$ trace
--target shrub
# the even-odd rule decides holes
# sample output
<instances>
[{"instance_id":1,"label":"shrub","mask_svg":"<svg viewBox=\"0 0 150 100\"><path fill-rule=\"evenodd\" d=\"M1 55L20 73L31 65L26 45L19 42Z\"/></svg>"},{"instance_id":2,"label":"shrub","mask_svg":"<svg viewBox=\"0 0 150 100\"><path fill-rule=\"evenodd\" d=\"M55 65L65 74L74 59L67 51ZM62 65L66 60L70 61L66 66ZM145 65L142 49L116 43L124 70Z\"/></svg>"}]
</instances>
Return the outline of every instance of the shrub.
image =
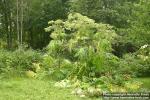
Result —
<instances>
[{"instance_id":1,"label":"shrub","mask_svg":"<svg viewBox=\"0 0 150 100\"><path fill-rule=\"evenodd\" d=\"M35 68L33 67L33 63L36 63L40 61L41 60L41 56L40 53L37 52L32 50L20 50L12 51L0 50L0 73L10 73L12 70L12 72L14 71L25 72L23 71L31 70L35 71Z\"/></svg>"},{"instance_id":2,"label":"shrub","mask_svg":"<svg viewBox=\"0 0 150 100\"><path fill-rule=\"evenodd\" d=\"M77 13L73 13L75 14L71 14L68 16L68 20L64 21L60 20L52 21L49 22L49 26L45 29L47 32L51 32L51 38L53 39L49 44L47 48L48 52L47 58L46 57L45 61L49 66L50 70L54 70L50 72L55 72L56 70L62 74L60 75L66 76L63 78L67 78L72 79L77 76L79 80L80 79L83 80L83 77L94 78L98 78L102 76L112 77L114 79L120 80L119 79L120 76L122 78L121 74L129 74L125 72L128 71L126 67L122 71L121 68L121 63L120 65L121 60L117 57L112 54L112 49L111 44L117 36L114 30L112 30L112 27L106 24L99 23L95 23L95 21L85 16L83 16ZM70 64L65 65L64 61L68 61L69 63ZM51 65L47 63L52 62ZM46 59L50 59L49 60L48 62Z\"/></svg>"},{"instance_id":3,"label":"shrub","mask_svg":"<svg viewBox=\"0 0 150 100\"><path fill-rule=\"evenodd\" d=\"M149 45L145 45L141 47L138 51L131 55L132 54L128 54L124 56L125 63L126 62L128 62L127 66L129 66L132 72L133 72L135 76L145 77L149 77L150 73L149 75L150 71L150 47Z\"/></svg>"},{"instance_id":4,"label":"shrub","mask_svg":"<svg viewBox=\"0 0 150 100\"><path fill-rule=\"evenodd\" d=\"M45 58L44 63L49 65L45 67L48 68L48 74L49 72L51 76L59 77L59 79L65 79L60 82L56 83L56 86L64 87L68 87L72 86L78 88L76 92L80 92L75 94L85 95L90 93L91 96L98 95L102 93L103 91L116 92L122 91L123 92L130 90L135 90L139 89L140 85L138 84L129 89L126 86L126 84L132 86L132 82L130 82L132 70L130 69L133 67L129 67L129 62L128 60L120 59L112 54L112 49L111 45L114 41L114 40L117 36L113 30L112 31L112 27L106 24L99 23L95 23L94 20L88 18L77 13L76 13L68 15L68 20L64 21L60 20L52 21L49 22L49 27L45 29L47 32L51 32L51 38L54 38L53 39L49 44L47 48L48 54Z\"/></svg>"}]
</instances>

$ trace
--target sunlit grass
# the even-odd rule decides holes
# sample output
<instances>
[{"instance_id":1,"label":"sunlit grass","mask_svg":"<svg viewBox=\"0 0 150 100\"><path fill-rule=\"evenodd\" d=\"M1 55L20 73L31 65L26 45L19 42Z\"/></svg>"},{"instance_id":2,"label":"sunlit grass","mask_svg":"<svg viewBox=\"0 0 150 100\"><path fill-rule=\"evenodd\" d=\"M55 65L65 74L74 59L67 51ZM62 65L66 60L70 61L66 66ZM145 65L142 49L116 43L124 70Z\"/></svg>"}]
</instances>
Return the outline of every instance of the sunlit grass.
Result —
<instances>
[{"instance_id":1,"label":"sunlit grass","mask_svg":"<svg viewBox=\"0 0 150 100\"><path fill-rule=\"evenodd\" d=\"M81 98L77 96L71 94L72 89L62 89L54 87L53 82L54 84L54 82L46 80L38 80L22 78L15 78L11 79L8 79L0 80L0 100L92 100L88 98Z\"/></svg>"},{"instance_id":2,"label":"sunlit grass","mask_svg":"<svg viewBox=\"0 0 150 100\"><path fill-rule=\"evenodd\" d=\"M150 77L146 78L137 78L137 80L143 83L142 87L147 89L150 90Z\"/></svg>"},{"instance_id":3,"label":"sunlit grass","mask_svg":"<svg viewBox=\"0 0 150 100\"><path fill-rule=\"evenodd\" d=\"M95 99L85 98L81 98L77 96L71 94L72 89L63 89L55 87L54 86L54 81L46 80L26 79L28 78L13 78L9 79L0 79L0 100L100 100L99 98ZM143 87L149 89L150 89L150 78L139 78L136 80L143 82Z\"/></svg>"}]
</instances>

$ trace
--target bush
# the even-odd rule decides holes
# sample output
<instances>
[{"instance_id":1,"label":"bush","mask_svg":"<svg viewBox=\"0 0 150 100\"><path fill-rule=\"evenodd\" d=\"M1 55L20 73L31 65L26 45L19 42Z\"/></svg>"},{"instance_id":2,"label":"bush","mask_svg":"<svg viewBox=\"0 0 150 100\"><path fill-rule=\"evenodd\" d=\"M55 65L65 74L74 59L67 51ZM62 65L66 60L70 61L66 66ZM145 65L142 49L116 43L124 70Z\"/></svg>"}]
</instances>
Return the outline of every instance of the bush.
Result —
<instances>
[{"instance_id":1,"label":"bush","mask_svg":"<svg viewBox=\"0 0 150 100\"><path fill-rule=\"evenodd\" d=\"M50 76L54 76L54 79L62 80L63 81L57 83L56 86L64 87L68 87L72 86L76 88L79 88L79 90L81 94L79 95L87 95L83 93L91 94L93 96L98 94L98 95L105 91L116 92L122 91L123 92L133 90L138 90L140 86L140 84L135 85L133 89L128 89L128 87L126 87L126 84L130 84L132 86L131 78L132 72L133 74L132 67L129 67L129 63L130 61L122 59L119 58L112 54L112 48L111 44L113 43L115 38L117 37L116 33L112 29L112 27L106 24L99 23L99 24L94 22L94 20L88 18L77 13L76 13L68 15L68 20L64 21L60 20L52 21L49 22L49 27L45 29L47 32L51 32L51 38L54 38L53 39L49 44L47 48L47 54L44 58L43 64L46 68L47 70L47 74ZM90 92L93 91L92 93Z\"/></svg>"},{"instance_id":2,"label":"bush","mask_svg":"<svg viewBox=\"0 0 150 100\"><path fill-rule=\"evenodd\" d=\"M51 38L54 38L53 39L49 44L47 48L48 52L48 54L45 58L45 62L47 67L45 67L49 69L48 71L52 76L55 72L55 76L59 75L57 76L61 77L60 79L68 78L69 79L74 79L74 77L76 77L81 80L84 80L84 76L88 78L86 79L93 80L93 78L98 78L104 76L112 78L112 83L114 84L121 85L123 80L125 80L125 78L123 75L127 76L131 74L130 69L128 69L128 66L124 66L123 65L124 62L120 59L112 54L112 49L111 45L114 41L114 40L117 36L114 30L112 30L112 27L106 24L99 23L95 23L95 21L85 16L83 16L77 13L76 13L68 15L68 20L64 21L60 20L52 21L49 22L49 27L45 29L47 32L51 32ZM122 66L125 67L123 69Z\"/></svg>"},{"instance_id":3,"label":"bush","mask_svg":"<svg viewBox=\"0 0 150 100\"><path fill-rule=\"evenodd\" d=\"M134 75L140 77L138 76L143 77L148 77L150 76L149 72L150 74L150 47L149 45L145 45L141 47L138 51L131 55L132 54L128 54L124 56L125 63L126 62L127 62L129 63L125 65L128 66L129 66L131 70L134 74Z\"/></svg>"},{"instance_id":4,"label":"bush","mask_svg":"<svg viewBox=\"0 0 150 100\"><path fill-rule=\"evenodd\" d=\"M35 71L35 69L33 67L33 63L36 63L40 61L41 59L42 61L40 53L37 52L32 50L20 50L12 51L0 50L0 73L9 73L15 71L21 72L19 73L29 70L31 70Z\"/></svg>"}]
</instances>

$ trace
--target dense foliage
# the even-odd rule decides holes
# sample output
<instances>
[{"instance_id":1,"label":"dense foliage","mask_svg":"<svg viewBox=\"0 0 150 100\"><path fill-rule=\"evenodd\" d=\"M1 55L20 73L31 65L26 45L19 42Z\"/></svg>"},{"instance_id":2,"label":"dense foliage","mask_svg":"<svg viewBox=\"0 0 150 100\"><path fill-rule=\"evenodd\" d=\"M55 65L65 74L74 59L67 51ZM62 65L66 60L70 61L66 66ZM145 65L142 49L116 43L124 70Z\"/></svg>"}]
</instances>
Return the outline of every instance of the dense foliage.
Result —
<instances>
[{"instance_id":1,"label":"dense foliage","mask_svg":"<svg viewBox=\"0 0 150 100\"><path fill-rule=\"evenodd\" d=\"M119 58L111 53L112 49L111 44L117 36L117 35L110 25L106 25L108 24L95 23L95 21L89 18L78 13L73 13L68 15L68 20L64 21L60 20L53 21L49 21L49 27L45 28L46 31L51 32L51 38L53 39L47 47L48 53L44 58L45 58L44 62L49 62L48 67L47 71L49 75L54 77L54 79L66 79L56 84L56 86L67 87L73 86L71 85L72 83L74 87L78 87L82 88L84 92L83 94L86 95L87 92L88 94L88 89L92 89L97 93L92 95L100 95L101 92L106 91L118 92L121 91L133 91L138 90L138 89L140 85L139 83L135 83L135 88L131 88L132 86L133 82L130 82L132 74L135 70L132 70L132 67L129 66L129 62ZM129 84L131 87L128 87Z\"/></svg>"},{"instance_id":2,"label":"dense foliage","mask_svg":"<svg viewBox=\"0 0 150 100\"><path fill-rule=\"evenodd\" d=\"M29 50L17 50L13 52L12 51L0 50L0 74L3 74L8 73L6 74L10 75L8 74L13 75L13 73L15 73L19 75L19 74L22 75L26 72L25 71L31 70L32 71L36 72L36 68L34 67L34 63L37 63L41 61L42 60L41 55L41 54L35 51Z\"/></svg>"},{"instance_id":3,"label":"dense foliage","mask_svg":"<svg viewBox=\"0 0 150 100\"><path fill-rule=\"evenodd\" d=\"M75 67L72 74L77 74L78 77L87 76L91 76L95 77L94 73L95 74L104 74L102 69L106 68L104 67L109 67L108 65L104 65L104 62L112 56L110 53L111 51L111 42L116 36L115 32L113 31L109 25L95 23L94 20L88 18L77 13L73 14L68 15L68 20L64 22L60 20L52 21L48 22L50 26L45 30L48 31L53 31L51 34L51 38L53 39L48 46L48 50L51 56L58 60L59 61L55 63L61 64L57 66L60 67L64 63L60 60L67 60ZM99 73L99 71L103 72Z\"/></svg>"},{"instance_id":4,"label":"dense foliage","mask_svg":"<svg viewBox=\"0 0 150 100\"><path fill-rule=\"evenodd\" d=\"M19 4L18 10L19 8L18 15L17 14L17 0L1 0L0 3L0 42L1 40L0 46L6 48L6 47L11 48L13 48L17 46L20 41L17 35L19 35L21 39L22 37L23 44L28 44L30 48L31 47L35 49L39 48L41 49L47 45L51 39L49 37L49 33L45 32L44 31L43 29L47 26L47 22L50 20L62 19L66 19L69 12L77 12L96 20L96 22L102 22L114 26L116 31L119 36L121 36L115 44L113 48L115 49L115 53L117 56L121 56L126 53L130 52L134 52L140 48L140 46L144 45L149 43L149 36L150 31L149 18L149 13L150 1L148 0L93 0L38 0L22 0L18 2ZM18 17L18 25L20 26L19 33L17 33L17 18L15 17ZM23 13L21 13L21 9L23 9ZM21 20L22 18L23 16L23 21ZM21 24L21 21L23 25L19 25ZM23 4L20 2L23 1ZM23 33L22 35L20 34ZM41 45L36 45L39 44ZM127 45L130 44L132 45Z\"/></svg>"},{"instance_id":5,"label":"dense foliage","mask_svg":"<svg viewBox=\"0 0 150 100\"><path fill-rule=\"evenodd\" d=\"M0 0L0 78L4 76L22 75L26 75L27 77L40 79L57 80L55 86L60 87L72 87L76 89L72 93L82 97L87 96L97 96L102 95L103 92L125 92L146 91L140 88L142 84L138 81L133 80L132 78L146 77L150 77L150 0Z\"/></svg>"},{"instance_id":6,"label":"dense foliage","mask_svg":"<svg viewBox=\"0 0 150 100\"><path fill-rule=\"evenodd\" d=\"M145 45L141 47L136 53L132 54L128 54L124 56L124 61L128 62L129 63L125 65L128 66L129 66L133 72L135 76L145 77L149 77L150 76L149 72L150 74L150 47L149 45Z\"/></svg>"}]
</instances>

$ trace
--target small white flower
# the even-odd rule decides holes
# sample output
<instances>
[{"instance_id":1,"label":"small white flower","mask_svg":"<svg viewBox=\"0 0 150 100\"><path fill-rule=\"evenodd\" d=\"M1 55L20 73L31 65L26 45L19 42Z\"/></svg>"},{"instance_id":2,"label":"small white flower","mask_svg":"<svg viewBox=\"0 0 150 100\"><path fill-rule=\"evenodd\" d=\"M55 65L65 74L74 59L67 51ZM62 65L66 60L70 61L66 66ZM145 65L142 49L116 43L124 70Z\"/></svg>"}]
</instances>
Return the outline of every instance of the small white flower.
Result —
<instances>
[{"instance_id":1,"label":"small white flower","mask_svg":"<svg viewBox=\"0 0 150 100\"><path fill-rule=\"evenodd\" d=\"M56 82L55 85L56 87L65 88L71 87L70 81L68 80L63 80L59 82Z\"/></svg>"},{"instance_id":2,"label":"small white flower","mask_svg":"<svg viewBox=\"0 0 150 100\"><path fill-rule=\"evenodd\" d=\"M88 90L88 92L93 94L95 92L95 88L91 87L89 87Z\"/></svg>"},{"instance_id":3,"label":"small white flower","mask_svg":"<svg viewBox=\"0 0 150 100\"><path fill-rule=\"evenodd\" d=\"M47 57L49 56L46 54L42 56Z\"/></svg>"},{"instance_id":4,"label":"small white flower","mask_svg":"<svg viewBox=\"0 0 150 100\"><path fill-rule=\"evenodd\" d=\"M148 45L148 44L145 45L140 48L143 49L149 46Z\"/></svg>"},{"instance_id":5,"label":"small white flower","mask_svg":"<svg viewBox=\"0 0 150 100\"><path fill-rule=\"evenodd\" d=\"M83 93L82 89L77 89L76 93L79 95L83 94Z\"/></svg>"},{"instance_id":6,"label":"small white flower","mask_svg":"<svg viewBox=\"0 0 150 100\"><path fill-rule=\"evenodd\" d=\"M82 94L82 95L79 96L82 98L84 98L86 96Z\"/></svg>"},{"instance_id":7,"label":"small white flower","mask_svg":"<svg viewBox=\"0 0 150 100\"><path fill-rule=\"evenodd\" d=\"M59 81L58 83L57 81L54 86L57 87L61 86L60 85Z\"/></svg>"},{"instance_id":8,"label":"small white flower","mask_svg":"<svg viewBox=\"0 0 150 100\"><path fill-rule=\"evenodd\" d=\"M150 57L146 56L144 57L144 61L148 59Z\"/></svg>"}]
</instances>

